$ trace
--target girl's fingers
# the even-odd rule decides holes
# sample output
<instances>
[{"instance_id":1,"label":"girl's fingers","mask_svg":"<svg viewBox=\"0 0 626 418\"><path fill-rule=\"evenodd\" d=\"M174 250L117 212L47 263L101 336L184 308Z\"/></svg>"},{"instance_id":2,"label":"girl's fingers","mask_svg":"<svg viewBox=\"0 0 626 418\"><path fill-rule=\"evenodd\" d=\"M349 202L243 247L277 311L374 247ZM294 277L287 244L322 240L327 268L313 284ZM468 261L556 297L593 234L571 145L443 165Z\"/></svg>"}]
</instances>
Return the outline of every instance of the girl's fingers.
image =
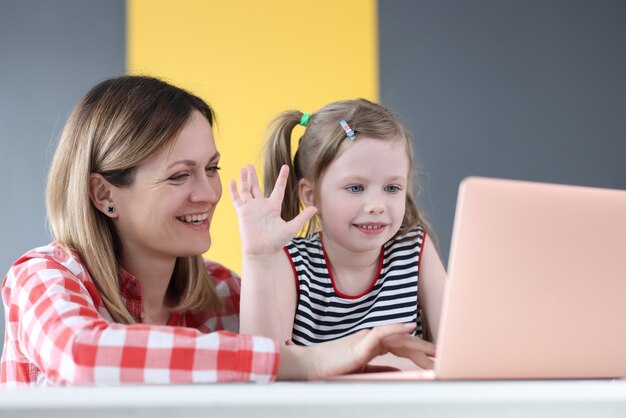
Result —
<instances>
[{"instance_id":1,"label":"girl's fingers","mask_svg":"<svg viewBox=\"0 0 626 418\"><path fill-rule=\"evenodd\" d=\"M290 229L290 234L293 236L297 234L306 224L317 212L317 208L313 206L309 206L305 208L304 207L303 211L298 214L295 218L288 222Z\"/></svg>"},{"instance_id":2,"label":"girl's fingers","mask_svg":"<svg viewBox=\"0 0 626 418\"><path fill-rule=\"evenodd\" d=\"M240 169L239 175L240 187L240 199L243 204L252 198L253 199L263 197L263 193L259 185L259 183L255 168L251 165L247 165L246 167Z\"/></svg>"},{"instance_id":3,"label":"girl's fingers","mask_svg":"<svg viewBox=\"0 0 626 418\"><path fill-rule=\"evenodd\" d=\"M390 352L397 356L406 358L410 360L419 367L423 369L430 369L434 368L434 363L433 359L422 352L412 349L404 348L391 350Z\"/></svg>"},{"instance_id":4,"label":"girl's fingers","mask_svg":"<svg viewBox=\"0 0 626 418\"><path fill-rule=\"evenodd\" d=\"M426 341L418 337L411 335L394 334L384 338L383 344L394 355L407 358L420 367L426 369L431 369L435 366L432 357L435 355L436 347L433 343Z\"/></svg>"},{"instance_id":5,"label":"girl's fingers","mask_svg":"<svg viewBox=\"0 0 626 418\"><path fill-rule=\"evenodd\" d=\"M241 168L240 171L240 189L241 195L240 193L241 200L244 204L247 200L249 199L247 199L250 194L250 192L248 180L247 168Z\"/></svg>"},{"instance_id":6,"label":"girl's fingers","mask_svg":"<svg viewBox=\"0 0 626 418\"><path fill-rule=\"evenodd\" d=\"M250 164L239 170L239 189L235 180L231 180L229 184L230 191L233 202L237 208L248 203L256 199L266 200L259 184L259 180L254 166ZM288 178L289 170L288 166L282 165L280 172L271 195L267 201L273 201L271 205L266 204L262 207L272 209L278 204L278 208L280 208ZM314 208L310 208L304 210L299 216L290 222L290 229L294 236L318 210Z\"/></svg>"},{"instance_id":7,"label":"girl's fingers","mask_svg":"<svg viewBox=\"0 0 626 418\"><path fill-rule=\"evenodd\" d=\"M434 356L436 351L436 346L432 343L415 336L409 335L404 336L402 335L393 335L385 339L385 345L391 349L406 349L420 352L426 355L430 356Z\"/></svg>"},{"instance_id":8,"label":"girl's fingers","mask_svg":"<svg viewBox=\"0 0 626 418\"><path fill-rule=\"evenodd\" d=\"M372 328L371 333L375 335L378 339L386 339L396 335L403 336L413 332L415 329L415 324L402 323L395 324L383 325Z\"/></svg>"},{"instance_id":9,"label":"girl's fingers","mask_svg":"<svg viewBox=\"0 0 626 418\"><path fill-rule=\"evenodd\" d=\"M372 328L365 336L361 342L366 351L375 351L377 356L389 350L385 343L386 339L392 336L401 335L405 335L413 332L414 328L409 325L411 324L391 324L389 325L384 325ZM352 335L358 335L358 333Z\"/></svg>"},{"instance_id":10,"label":"girl's fingers","mask_svg":"<svg viewBox=\"0 0 626 418\"><path fill-rule=\"evenodd\" d=\"M282 202L283 200L289 172L289 168L287 165L283 165L280 171L271 194L269 198Z\"/></svg>"},{"instance_id":11,"label":"girl's fingers","mask_svg":"<svg viewBox=\"0 0 626 418\"><path fill-rule=\"evenodd\" d=\"M247 165L248 173L248 180L250 187L250 192L252 197L255 198L263 197L263 193L259 185L258 177L255 168L251 165Z\"/></svg>"},{"instance_id":12,"label":"girl's fingers","mask_svg":"<svg viewBox=\"0 0 626 418\"><path fill-rule=\"evenodd\" d=\"M229 187L231 198L235 207L239 207L242 203L238 192L237 187L236 181L231 179L229 183Z\"/></svg>"}]
</instances>

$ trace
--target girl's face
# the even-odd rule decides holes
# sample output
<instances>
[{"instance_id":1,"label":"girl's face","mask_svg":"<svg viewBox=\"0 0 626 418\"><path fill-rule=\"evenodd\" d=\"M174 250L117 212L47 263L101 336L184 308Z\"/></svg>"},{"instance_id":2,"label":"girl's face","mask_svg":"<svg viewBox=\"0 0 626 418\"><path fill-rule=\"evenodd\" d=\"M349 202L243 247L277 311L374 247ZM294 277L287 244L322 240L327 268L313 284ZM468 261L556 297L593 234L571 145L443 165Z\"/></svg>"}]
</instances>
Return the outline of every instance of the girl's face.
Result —
<instances>
[{"instance_id":1,"label":"girl's face","mask_svg":"<svg viewBox=\"0 0 626 418\"><path fill-rule=\"evenodd\" d=\"M115 226L120 239L123 259L128 257L169 258L201 254L209 249L211 242L209 230L215 207L221 196L222 190L218 172L219 154L216 148L210 124L200 112L193 111L189 120L171 144L138 167L132 185L119 188L114 187L112 191L117 215Z\"/></svg>"},{"instance_id":2,"label":"girl's face","mask_svg":"<svg viewBox=\"0 0 626 418\"><path fill-rule=\"evenodd\" d=\"M397 233L404 219L409 170L409 160L402 142L399 138L382 140L369 138L364 136L357 136L353 143L336 159L329 165L318 185L317 193L318 199L317 203L326 247L332 243L347 250L356 252L369 251L380 251L380 247Z\"/></svg>"}]
</instances>

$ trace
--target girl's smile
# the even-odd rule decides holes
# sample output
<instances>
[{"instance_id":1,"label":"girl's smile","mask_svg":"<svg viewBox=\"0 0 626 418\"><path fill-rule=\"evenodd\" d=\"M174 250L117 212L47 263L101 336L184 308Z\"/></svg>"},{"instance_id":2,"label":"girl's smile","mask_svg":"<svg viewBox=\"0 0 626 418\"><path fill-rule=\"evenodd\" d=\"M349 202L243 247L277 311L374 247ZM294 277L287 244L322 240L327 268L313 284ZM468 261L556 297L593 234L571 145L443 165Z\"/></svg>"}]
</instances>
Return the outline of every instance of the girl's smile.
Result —
<instances>
[{"instance_id":1,"label":"girl's smile","mask_svg":"<svg viewBox=\"0 0 626 418\"><path fill-rule=\"evenodd\" d=\"M358 224L354 223L353 226L363 233L367 235L375 235L383 233L386 229L388 225L380 223L362 223Z\"/></svg>"}]
</instances>

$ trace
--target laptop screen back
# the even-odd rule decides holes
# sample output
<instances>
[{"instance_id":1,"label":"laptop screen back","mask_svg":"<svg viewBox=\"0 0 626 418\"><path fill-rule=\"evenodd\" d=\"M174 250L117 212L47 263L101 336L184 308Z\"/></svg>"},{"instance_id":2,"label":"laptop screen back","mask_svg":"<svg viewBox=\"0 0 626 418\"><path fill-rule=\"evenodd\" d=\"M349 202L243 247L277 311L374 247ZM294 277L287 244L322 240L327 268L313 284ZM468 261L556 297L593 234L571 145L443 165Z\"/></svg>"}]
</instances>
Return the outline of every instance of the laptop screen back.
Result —
<instances>
[{"instance_id":1,"label":"laptop screen back","mask_svg":"<svg viewBox=\"0 0 626 418\"><path fill-rule=\"evenodd\" d=\"M626 376L626 191L473 177L463 181L459 189L435 370L439 379L562 378L601 378Z\"/></svg>"}]
</instances>

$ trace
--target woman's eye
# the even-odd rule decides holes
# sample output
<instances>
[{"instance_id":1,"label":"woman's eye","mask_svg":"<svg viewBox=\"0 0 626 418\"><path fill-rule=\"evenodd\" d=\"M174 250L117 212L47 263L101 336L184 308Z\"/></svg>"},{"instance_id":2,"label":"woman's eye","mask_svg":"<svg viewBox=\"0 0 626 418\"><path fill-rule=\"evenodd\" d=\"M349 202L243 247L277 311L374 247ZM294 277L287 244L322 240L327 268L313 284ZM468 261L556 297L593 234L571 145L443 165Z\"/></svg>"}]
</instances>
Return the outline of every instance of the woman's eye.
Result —
<instances>
[{"instance_id":1,"label":"woman's eye","mask_svg":"<svg viewBox=\"0 0 626 418\"><path fill-rule=\"evenodd\" d=\"M390 193L397 193L400 189L400 187L396 185L389 185L385 187L385 191L389 192Z\"/></svg>"},{"instance_id":2,"label":"woman's eye","mask_svg":"<svg viewBox=\"0 0 626 418\"><path fill-rule=\"evenodd\" d=\"M351 185L346 188L349 192L353 193L357 193L363 191L364 189L362 185Z\"/></svg>"},{"instance_id":3,"label":"woman's eye","mask_svg":"<svg viewBox=\"0 0 626 418\"><path fill-rule=\"evenodd\" d=\"M217 174L217 172L222 168L216 165L206 166L206 173L213 175L213 174Z\"/></svg>"},{"instance_id":4,"label":"woman's eye","mask_svg":"<svg viewBox=\"0 0 626 418\"><path fill-rule=\"evenodd\" d=\"M187 177L189 176L189 173L178 173L174 175L170 177L169 176L169 180L176 181L182 181Z\"/></svg>"}]
</instances>

